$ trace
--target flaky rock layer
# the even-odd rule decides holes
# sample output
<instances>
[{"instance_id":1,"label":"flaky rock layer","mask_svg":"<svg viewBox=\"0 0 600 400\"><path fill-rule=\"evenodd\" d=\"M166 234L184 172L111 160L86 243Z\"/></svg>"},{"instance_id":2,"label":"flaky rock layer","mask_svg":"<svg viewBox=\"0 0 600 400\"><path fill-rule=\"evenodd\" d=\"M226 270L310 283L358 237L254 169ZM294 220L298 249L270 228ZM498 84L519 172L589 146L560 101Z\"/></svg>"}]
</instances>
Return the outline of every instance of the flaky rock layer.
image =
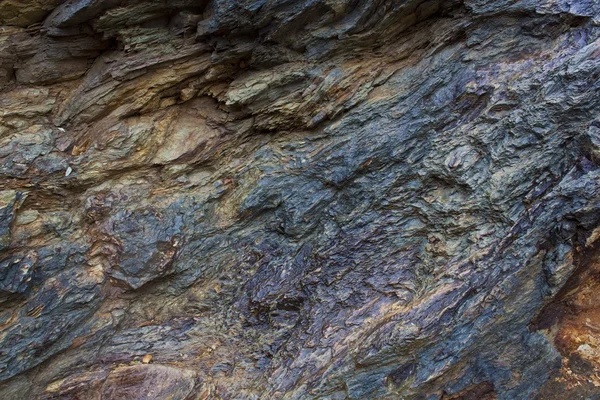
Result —
<instances>
[{"instance_id":1,"label":"flaky rock layer","mask_svg":"<svg viewBox=\"0 0 600 400\"><path fill-rule=\"evenodd\" d=\"M573 398L600 394L600 307L594 299L600 250L600 1L592 0L210 0L0 0L0 399L482 399Z\"/></svg>"}]
</instances>

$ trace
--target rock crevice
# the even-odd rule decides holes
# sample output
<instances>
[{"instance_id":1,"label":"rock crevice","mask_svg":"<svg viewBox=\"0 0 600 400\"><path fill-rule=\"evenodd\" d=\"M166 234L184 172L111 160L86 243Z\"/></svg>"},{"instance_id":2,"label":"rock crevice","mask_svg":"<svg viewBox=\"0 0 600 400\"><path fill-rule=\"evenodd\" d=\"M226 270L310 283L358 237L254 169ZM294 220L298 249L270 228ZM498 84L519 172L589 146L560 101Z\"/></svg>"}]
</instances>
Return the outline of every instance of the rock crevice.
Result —
<instances>
[{"instance_id":1,"label":"rock crevice","mask_svg":"<svg viewBox=\"0 0 600 400\"><path fill-rule=\"evenodd\" d=\"M577 285L577 278L594 275L600 213L600 2L593 0L427 1L143 0L0 0L0 397L8 399L409 399L567 399L598 394L599 377L594 372L600 347L591 292L595 277Z\"/></svg>"}]
</instances>

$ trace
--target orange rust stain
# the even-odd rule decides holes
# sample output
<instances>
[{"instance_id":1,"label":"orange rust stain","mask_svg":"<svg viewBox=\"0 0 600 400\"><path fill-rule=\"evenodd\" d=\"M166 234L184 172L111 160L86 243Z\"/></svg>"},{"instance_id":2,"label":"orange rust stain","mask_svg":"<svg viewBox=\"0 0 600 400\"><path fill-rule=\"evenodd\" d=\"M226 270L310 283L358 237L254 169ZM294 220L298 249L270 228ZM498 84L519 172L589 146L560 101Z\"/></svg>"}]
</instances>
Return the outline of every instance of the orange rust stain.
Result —
<instances>
[{"instance_id":1,"label":"orange rust stain","mask_svg":"<svg viewBox=\"0 0 600 400\"><path fill-rule=\"evenodd\" d=\"M577 270L552 303L548 304L531 327L546 333L551 339L562 356L562 368L547 383L540 394L545 399L555 400L577 398L600 393L600 244L596 245L590 248L584 249L576 256Z\"/></svg>"}]
</instances>

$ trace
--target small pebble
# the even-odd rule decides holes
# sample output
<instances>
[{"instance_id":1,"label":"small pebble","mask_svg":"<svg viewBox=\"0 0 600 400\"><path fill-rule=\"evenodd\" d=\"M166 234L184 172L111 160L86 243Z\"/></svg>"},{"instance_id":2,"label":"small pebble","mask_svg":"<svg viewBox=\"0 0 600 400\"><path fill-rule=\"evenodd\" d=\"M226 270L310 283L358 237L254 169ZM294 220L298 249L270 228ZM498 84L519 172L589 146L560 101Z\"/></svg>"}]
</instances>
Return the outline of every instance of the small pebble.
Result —
<instances>
[{"instance_id":1,"label":"small pebble","mask_svg":"<svg viewBox=\"0 0 600 400\"><path fill-rule=\"evenodd\" d=\"M71 167L70 166L66 169L65 176L69 176L72 172L73 171Z\"/></svg>"},{"instance_id":2,"label":"small pebble","mask_svg":"<svg viewBox=\"0 0 600 400\"><path fill-rule=\"evenodd\" d=\"M142 359L142 361L144 364L148 364L152 361L152 357L153 358L151 354L149 354L145 355Z\"/></svg>"}]
</instances>

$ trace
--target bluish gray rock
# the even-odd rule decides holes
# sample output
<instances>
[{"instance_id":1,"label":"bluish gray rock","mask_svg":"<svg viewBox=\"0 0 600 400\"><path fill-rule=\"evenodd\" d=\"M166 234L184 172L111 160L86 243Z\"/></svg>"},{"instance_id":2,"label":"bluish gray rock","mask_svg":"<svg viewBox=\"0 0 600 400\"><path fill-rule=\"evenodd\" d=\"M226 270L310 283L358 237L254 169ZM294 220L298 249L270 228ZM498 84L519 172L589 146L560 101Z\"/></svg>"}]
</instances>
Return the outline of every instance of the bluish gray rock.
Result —
<instances>
[{"instance_id":1,"label":"bluish gray rock","mask_svg":"<svg viewBox=\"0 0 600 400\"><path fill-rule=\"evenodd\" d=\"M56 1L42 6L37 0L5 0L0 5L0 115L0 399L330 399L554 399L593 398L600 393L600 301L596 301L600 268L600 1L372 0Z\"/></svg>"}]
</instances>

